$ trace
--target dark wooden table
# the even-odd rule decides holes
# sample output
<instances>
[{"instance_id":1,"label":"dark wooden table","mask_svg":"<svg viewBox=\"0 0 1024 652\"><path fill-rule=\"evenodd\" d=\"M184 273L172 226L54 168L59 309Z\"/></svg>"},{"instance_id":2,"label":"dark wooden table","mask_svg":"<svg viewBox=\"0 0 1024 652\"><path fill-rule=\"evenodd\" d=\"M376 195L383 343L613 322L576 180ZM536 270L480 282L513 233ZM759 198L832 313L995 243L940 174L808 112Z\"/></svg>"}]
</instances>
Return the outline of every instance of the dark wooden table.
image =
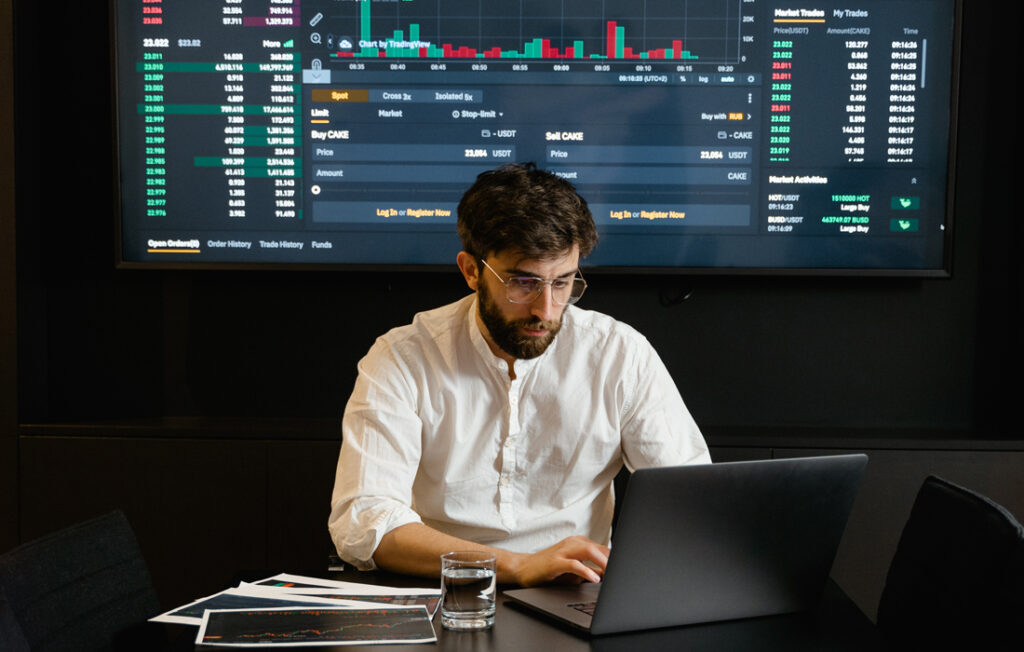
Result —
<instances>
[{"instance_id":1,"label":"dark wooden table","mask_svg":"<svg viewBox=\"0 0 1024 652\"><path fill-rule=\"evenodd\" d=\"M437 638L437 644L401 645L400 649L471 652L519 652L526 650L566 652L585 651L608 652L641 652L665 650L706 651L772 651L799 652L805 650L835 652L883 649L873 625L836 584L830 580L817 610L810 612L602 636L590 637L526 611L502 597L499 590L494 628L479 632L452 632L441 628L439 611L433 622ZM297 573L341 580L401 587L430 587L434 583L427 579L376 572L347 571L319 573ZM399 650L398 646L367 645L317 647L314 649L354 652L381 652L382 648ZM275 572L242 574L241 579L256 580ZM195 650L224 649L196 645Z\"/></svg>"}]
</instances>

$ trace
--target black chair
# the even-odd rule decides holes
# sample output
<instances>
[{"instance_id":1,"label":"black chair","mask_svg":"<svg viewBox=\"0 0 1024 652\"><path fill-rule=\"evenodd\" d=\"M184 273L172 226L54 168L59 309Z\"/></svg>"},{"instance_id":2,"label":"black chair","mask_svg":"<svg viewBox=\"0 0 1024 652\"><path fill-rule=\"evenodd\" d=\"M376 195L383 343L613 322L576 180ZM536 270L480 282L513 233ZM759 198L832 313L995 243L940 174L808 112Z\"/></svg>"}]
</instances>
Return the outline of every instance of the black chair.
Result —
<instances>
[{"instance_id":1,"label":"black chair","mask_svg":"<svg viewBox=\"0 0 1024 652\"><path fill-rule=\"evenodd\" d=\"M146 623L146 619L160 613L159 604L144 560L133 532L123 513L116 511L22 545L0 556L0 636L0 648L38 652L91 652L105 650L156 650L166 646L167 638L163 628Z\"/></svg>"},{"instance_id":2,"label":"black chair","mask_svg":"<svg viewBox=\"0 0 1024 652\"><path fill-rule=\"evenodd\" d=\"M30 652L30 649L18 624L2 589L0 589L0 648L5 652Z\"/></svg>"},{"instance_id":3,"label":"black chair","mask_svg":"<svg viewBox=\"0 0 1024 652\"><path fill-rule=\"evenodd\" d=\"M926 479L917 496L891 564L878 608L877 627L892 650L996 650L1023 649L1018 622L1024 610L1024 529L1007 510L984 496L931 475Z\"/></svg>"}]
</instances>

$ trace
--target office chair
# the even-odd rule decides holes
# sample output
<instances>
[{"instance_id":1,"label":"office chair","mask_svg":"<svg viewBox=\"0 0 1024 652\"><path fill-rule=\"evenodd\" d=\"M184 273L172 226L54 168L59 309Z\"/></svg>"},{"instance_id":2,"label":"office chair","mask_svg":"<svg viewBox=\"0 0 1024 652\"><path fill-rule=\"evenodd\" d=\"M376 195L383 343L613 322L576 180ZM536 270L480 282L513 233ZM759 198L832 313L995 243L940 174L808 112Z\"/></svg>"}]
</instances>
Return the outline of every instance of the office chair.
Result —
<instances>
[{"instance_id":1,"label":"office chair","mask_svg":"<svg viewBox=\"0 0 1024 652\"><path fill-rule=\"evenodd\" d=\"M28 645L11 609L1 588L0 589L0 648L5 652L30 652Z\"/></svg>"},{"instance_id":2,"label":"office chair","mask_svg":"<svg viewBox=\"0 0 1024 652\"><path fill-rule=\"evenodd\" d=\"M0 647L35 652L94 652L110 650L157 650L165 647L167 636L162 628L146 623L146 619L159 613L159 605L148 570L134 535L123 513L116 511L22 545L0 556L0 636Z\"/></svg>"},{"instance_id":3,"label":"office chair","mask_svg":"<svg viewBox=\"0 0 1024 652\"><path fill-rule=\"evenodd\" d=\"M878 608L877 627L892 649L921 649L998 650L1011 649L1011 643L1016 638L1012 649L1023 649L1016 622L1024 611L1024 529L1007 510L984 496L931 475L924 482L917 496L891 564Z\"/></svg>"}]
</instances>

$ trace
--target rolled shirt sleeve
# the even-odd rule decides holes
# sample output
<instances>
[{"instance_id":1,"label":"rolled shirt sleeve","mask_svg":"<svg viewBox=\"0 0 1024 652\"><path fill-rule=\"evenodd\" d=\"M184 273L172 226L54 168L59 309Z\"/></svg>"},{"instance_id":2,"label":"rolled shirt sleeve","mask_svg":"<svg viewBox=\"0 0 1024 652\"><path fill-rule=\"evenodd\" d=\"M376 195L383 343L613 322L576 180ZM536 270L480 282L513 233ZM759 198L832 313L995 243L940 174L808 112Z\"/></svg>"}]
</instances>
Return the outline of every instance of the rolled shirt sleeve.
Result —
<instances>
[{"instance_id":1,"label":"rolled shirt sleeve","mask_svg":"<svg viewBox=\"0 0 1024 652\"><path fill-rule=\"evenodd\" d=\"M383 536L391 530L409 523L422 522L420 516L413 510L412 487L421 456L421 421L414 410L415 402L410 395L412 391L386 342L379 340L358 366L359 373L342 421L343 440L336 473L329 527L330 534L341 557L358 568L365 570L374 568L373 555Z\"/></svg>"},{"instance_id":2,"label":"rolled shirt sleeve","mask_svg":"<svg viewBox=\"0 0 1024 652\"><path fill-rule=\"evenodd\" d=\"M628 403L624 406L621 427L624 462L630 470L648 467L711 463L711 458L705 441L662 360L644 339L643 345L637 349L635 362L624 365L624 375L628 377L633 390Z\"/></svg>"}]
</instances>

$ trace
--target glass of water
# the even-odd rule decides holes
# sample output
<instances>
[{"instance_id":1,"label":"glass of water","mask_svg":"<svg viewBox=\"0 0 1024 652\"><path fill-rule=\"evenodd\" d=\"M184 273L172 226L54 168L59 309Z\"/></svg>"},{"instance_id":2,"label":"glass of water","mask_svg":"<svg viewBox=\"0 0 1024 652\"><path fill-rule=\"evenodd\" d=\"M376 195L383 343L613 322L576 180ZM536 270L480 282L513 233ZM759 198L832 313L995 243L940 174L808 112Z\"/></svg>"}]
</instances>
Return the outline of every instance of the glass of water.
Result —
<instances>
[{"instance_id":1,"label":"glass of water","mask_svg":"<svg viewBox=\"0 0 1024 652\"><path fill-rule=\"evenodd\" d=\"M447 629L458 630L477 630L492 627L494 618L496 591L496 559L493 554L473 551L455 551L441 555L441 580L442 600L441 604L442 626Z\"/></svg>"}]
</instances>

